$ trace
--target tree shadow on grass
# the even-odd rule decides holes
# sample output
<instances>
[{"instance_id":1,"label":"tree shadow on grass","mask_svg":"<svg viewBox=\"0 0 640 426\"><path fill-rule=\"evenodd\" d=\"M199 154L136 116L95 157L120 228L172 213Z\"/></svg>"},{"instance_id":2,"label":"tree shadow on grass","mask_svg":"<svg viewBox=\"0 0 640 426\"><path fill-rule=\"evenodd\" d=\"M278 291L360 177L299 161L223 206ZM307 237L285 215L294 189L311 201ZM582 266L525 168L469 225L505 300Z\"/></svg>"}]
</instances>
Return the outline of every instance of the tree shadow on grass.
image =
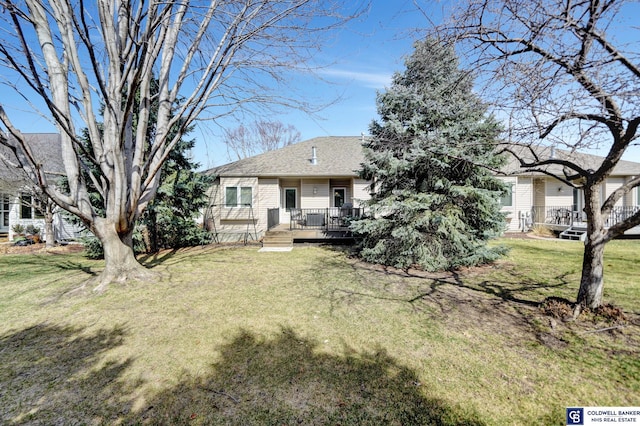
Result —
<instances>
[{"instance_id":1,"label":"tree shadow on grass","mask_svg":"<svg viewBox=\"0 0 640 426\"><path fill-rule=\"evenodd\" d=\"M82 328L53 326L44 323L0 337L0 424L85 424L109 422L121 407L122 387L116 380L130 364L130 360L97 365L104 352L122 344L127 333L122 327L115 327L110 330L100 330L94 334L88 334Z\"/></svg>"},{"instance_id":2,"label":"tree shadow on grass","mask_svg":"<svg viewBox=\"0 0 640 426\"><path fill-rule=\"evenodd\" d=\"M355 256L351 256L346 263L343 258L324 259L318 266L318 270L349 268L352 273L362 276L367 274L369 283L363 287L375 291L359 293L350 290L334 289L334 292L389 300L414 304L424 299L432 298L436 302L444 296L442 289L446 286L452 286L466 291L470 294L476 293L483 294L491 298L495 297L503 301L533 308L537 308L544 299L540 294L550 290L566 288L569 284L568 277L571 272L561 272L548 281L542 282L521 272L514 268L500 267L502 274L500 278L491 273L493 266L488 265L451 271L430 272L413 269L400 269L389 266L366 263ZM397 283L404 281L404 285L395 285L395 291L388 291L388 286L380 286L380 283ZM486 271L489 275L489 279L481 279ZM380 280L374 276L378 275L386 279ZM348 255L347 251L338 251Z\"/></svg>"},{"instance_id":3,"label":"tree shadow on grass","mask_svg":"<svg viewBox=\"0 0 640 426\"><path fill-rule=\"evenodd\" d=\"M265 338L243 330L228 343L218 348L221 357L207 369L195 376L184 373L178 384L153 395L143 395L144 383L126 374L134 360L105 361L105 352L126 343L127 332L120 327L89 333L82 328L59 327L43 324L0 337L0 424L48 424L255 425L383 425L387 424L404 425L484 425L475 413L455 407L431 395L421 384L415 372L400 364L381 349L371 353L346 349L339 355L323 352L317 342L299 336L289 328L273 338ZM146 404L140 408L135 403L142 397Z\"/></svg>"},{"instance_id":4,"label":"tree shadow on grass","mask_svg":"<svg viewBox=\"0 0 640 426\"><path fill-rule=\"evenodd\" d=\"M342 356L322 352L316 342L299 336L290 329L283 329L280 335L272 339L263 338L244 330L221 349L221 359L213 365L210 373L197 377L187 376L180 384L156 396L142 413L133 413L124 423L234 425L383 425L387 424L420 425L482 425L477 415L449 406L446 402L427 395L429 390L422 387L415 372L397 362L381 349L373 353L362 353L347 349Z\"/></svg>"}]
</instances>

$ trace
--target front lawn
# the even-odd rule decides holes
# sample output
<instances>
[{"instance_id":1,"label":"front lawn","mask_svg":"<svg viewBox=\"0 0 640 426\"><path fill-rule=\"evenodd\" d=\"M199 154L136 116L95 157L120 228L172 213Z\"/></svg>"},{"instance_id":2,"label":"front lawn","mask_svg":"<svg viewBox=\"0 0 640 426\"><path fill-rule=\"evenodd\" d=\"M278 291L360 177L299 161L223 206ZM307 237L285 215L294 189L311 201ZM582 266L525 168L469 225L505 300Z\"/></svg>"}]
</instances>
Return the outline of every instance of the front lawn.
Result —
<instances>
[{"instance_id":1,"label":"front lawn","mask_svg":"<svg viewBox=\"0 0 640 426\"><path fill-rule=\"evenodd\" d=\"M640 406L640 267L637 261L640 241L614 241L607 246L605 300L623 308L628 320L612 323L589 314L571 323L545 314L537 305L550 295L573 300L577 292L581 260L581 243L561 241L504 239L500 242L512 248L508 257L491 266L441 274L404 273L358 262L337 248L297 247L291 252L257 253L257 247L222 248L213 246L164 253L143 260L163 277L159 281L112 286L101 296L77 288L103 265L74 254L0 255L0 424L231 424L244 425L515 424L564 424L566 406Z\"/></svg>"}]
</instances>

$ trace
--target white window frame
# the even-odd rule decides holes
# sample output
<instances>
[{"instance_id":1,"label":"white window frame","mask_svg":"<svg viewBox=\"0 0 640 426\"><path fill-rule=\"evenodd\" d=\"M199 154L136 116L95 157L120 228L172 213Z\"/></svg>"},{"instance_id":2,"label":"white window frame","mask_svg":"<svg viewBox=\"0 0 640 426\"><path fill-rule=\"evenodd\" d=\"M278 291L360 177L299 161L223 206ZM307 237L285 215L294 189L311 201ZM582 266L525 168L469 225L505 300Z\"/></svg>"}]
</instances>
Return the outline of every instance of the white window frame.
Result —
<instances>
[{"instance_id":1,"label":"white window frame","mask_svg":"<svg viewBox=\"0 0 640 426\"><path fill-rule=\"evenodd\" d=\"M298 208L298 189L295 187L287 187L283 188L283 207L286 211L290 211L291 208L295 209ZM296 204L292 207L287 207L287 191L288 191L293 189L294 193L294 204Z\"/></svg>"},{"instance_id":2,"label":"white window frame","mask_svg":"<svg viewBox=\"0 0 640 426\"><path fill-rule=\"evenodd\" d=\"M514 207L515 202L514 201L514 191L515 183L513 182L505 182L505 184L507 188L507 194L504 195L500 197L500 204L502 208L510 208ZM511 199L509 204L504 204L503 202L507 196Z\"/></svg>"},{"instance_id":3,"label":"white window frame","mask_svg":"<svg viewBox=\"0 0 640 426\"><path fill-rule=\"evenodd\" d=\"M332 203L333 207L342 207L340 206L335 205L335 192L339 190L343 191L344 193L343 202L343 206L347 201L347 188L345 187L334 187L332 190Z\"/></svg>"},{"instance_id":4,"label":"white window frame","mask_svg":"<svg viewBox=\"0 0 640 426\"><path fill-rule=\"evenodd\" d=\"M0 193L0 229L4 230L8 230L10 223L11 201L11 196L8 194Z\"/></svg>"}]
</instances>

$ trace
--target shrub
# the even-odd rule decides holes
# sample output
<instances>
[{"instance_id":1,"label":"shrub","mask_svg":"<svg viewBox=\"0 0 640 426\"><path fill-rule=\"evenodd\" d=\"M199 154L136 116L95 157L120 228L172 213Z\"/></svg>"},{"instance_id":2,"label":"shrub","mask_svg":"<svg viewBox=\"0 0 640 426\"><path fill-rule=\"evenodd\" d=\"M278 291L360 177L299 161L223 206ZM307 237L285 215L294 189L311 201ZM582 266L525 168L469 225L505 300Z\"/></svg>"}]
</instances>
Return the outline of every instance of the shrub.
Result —
<instances>
[{"instance_id":1,"label":"shrub","mask_svg":"<svg viewBox=\"0 0 640 426\"><path fill-rule=\"evenodd\" d=\"M25 227L21 224L17 223L12 226L12 231L17 234L23 234L25 231Z\"/></svg>"},{"instance_id":2,"label":"shrub","mask_svg":"<svg viewBox=\"0 0 640 426\"><path fill-rule=\"evenodd\" d=\"M35 235L40 233L40 228L33 225L34 224L30 224L26 226L26 233L31 235Z\"/></svg>"}]
</instances>

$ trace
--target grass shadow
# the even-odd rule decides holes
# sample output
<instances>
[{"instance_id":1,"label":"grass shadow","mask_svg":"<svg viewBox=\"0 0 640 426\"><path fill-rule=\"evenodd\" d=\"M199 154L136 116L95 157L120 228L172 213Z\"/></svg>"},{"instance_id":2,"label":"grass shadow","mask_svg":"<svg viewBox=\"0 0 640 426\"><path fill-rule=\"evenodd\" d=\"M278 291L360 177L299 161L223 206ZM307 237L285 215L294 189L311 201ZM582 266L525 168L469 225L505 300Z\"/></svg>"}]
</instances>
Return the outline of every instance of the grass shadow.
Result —
<instances>
[{"instance_id":1,"label":"grass shadow","mask_svg":"<svg viewBox=\"0 0 640 426\"><path fill-rule=\"evenodd\" d=\"M0 337L0 424L111 424L232 425L322 425L326 424L359 425L399 424L476 425L484 424L474 412L450 405L434 396L420 382L416 373L392 358L382 349L369 353L346 348L341 355L324 353L317 342L300 336L290 329L284 329L274 338L261 337L248 331L241 331L229 343L217 348L221 356L210 367L196 376L185 373L177 384L156 394L144 395L145 406L135 406L134 400L139 400L144 382L126 377L133 360L109 361L104 352L124 344L128 332L120 327L89 333L84 329L41 324Z\"/></svg>"},{"instance_id":2,"label":"grass shadow","mask_svg":"<svg viewBox=\"0 0 640 426\"><path fill-rule=\"evenodd\" d=\"M100 330L93 334L87 334L84 329L41 324L0 337L0 424L85 424L109 422L121 408L119 397L123 392L117 379L132 361L112 362L98 365L98 360L104 352L122 344L127 333L122 327L115 327L110 330Z\"/></svg>"},{"instance_id":3,"label":"grass shadow","mask_svg":"<svg viewBox=\"0 0 640 426\"><path fill-rule=\"evenodd\" d=\"M142 412L134 413L126 419L124 423L234 425L322 425L329 424L352 425L408 424L423 425L480 425L484 423L473 413L465 412L429 395L429 389L422 388L416 373L394 360L382 348L374 353L359 353L348 348L339 356L322 352L317 342L301 337L290 329L283 329L280 335L270 339L260 337L247 331L240 332L232 341L221 348L221 359L212 366L210 374L196 377L186 376L180 384L156 396Z\"/></svg>"}]
</instances>

